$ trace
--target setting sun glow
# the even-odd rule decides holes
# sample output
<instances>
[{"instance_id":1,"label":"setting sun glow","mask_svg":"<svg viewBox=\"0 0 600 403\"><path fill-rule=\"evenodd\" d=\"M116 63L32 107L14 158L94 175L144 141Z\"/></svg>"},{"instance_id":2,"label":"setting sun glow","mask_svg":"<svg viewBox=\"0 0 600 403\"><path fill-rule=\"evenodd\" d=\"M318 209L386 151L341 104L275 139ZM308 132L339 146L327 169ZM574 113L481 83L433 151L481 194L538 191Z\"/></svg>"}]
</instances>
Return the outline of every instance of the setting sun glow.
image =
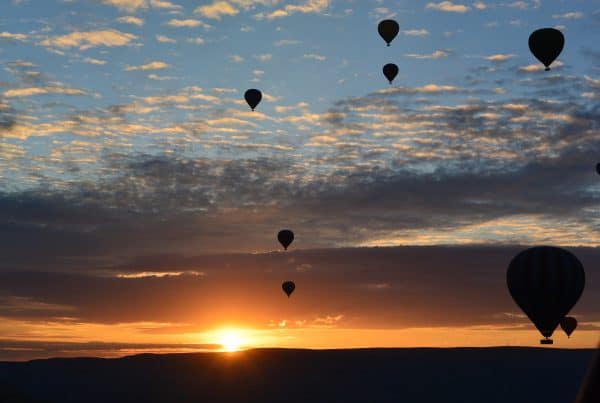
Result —
<instances>
[{"instance_id":1,"label":"setting sun glow","mask_svg":"<svg viewBox=\"0 0 600 403\"><path fill-rule=\"evenodd\" d=\"M245 342L240 333L234 330L224 330L220 335L219 342L222 346L223 350L227 352L234 352L239 350Z\"/></svg>"}]
</instances>

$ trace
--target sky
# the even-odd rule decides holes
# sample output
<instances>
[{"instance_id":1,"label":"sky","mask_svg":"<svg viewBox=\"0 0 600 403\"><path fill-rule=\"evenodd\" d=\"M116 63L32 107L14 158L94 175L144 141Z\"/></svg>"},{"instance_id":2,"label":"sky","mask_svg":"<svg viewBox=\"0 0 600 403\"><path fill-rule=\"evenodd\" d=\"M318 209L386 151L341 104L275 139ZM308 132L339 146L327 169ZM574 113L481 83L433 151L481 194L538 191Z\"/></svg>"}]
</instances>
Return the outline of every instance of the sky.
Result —
<instances>
[{"instance_id":1,"label":"sky","mask_svg":"<svg viewBox=\"0 0 600 403\"><path fill-rule=\"evenodd\" d=\"M592 1L499 1L271 0L182 1L148 0L6 0L0 9L0 360L63 355L121 355L128 352L219 350L222 344L319 348L441 346L539 345L539 335L511 299L505 285L506 267L515 254L531 245L559 245L575 253L586 267L587 287L574 311L581 324L572 340L556 332L557 347L593 347L600 337L600 180L594 167L600 160L600 54L596 43L600 33L600 7ZM528 50L528 34L541 27L555 27L564 33L566 46L548 73ZM401 30L389 48L376 31L379 20L397 19ZM281 228L293 228L296 238L288 252L281 251L275 236ZM242 96L248 88L261 89L264 98L253 113ZM400 72L391 86L380 71L385 63L397 63ZM283 280L295 280L297 288L289 301L279 287Z\"/></svg>"}]
</instances>

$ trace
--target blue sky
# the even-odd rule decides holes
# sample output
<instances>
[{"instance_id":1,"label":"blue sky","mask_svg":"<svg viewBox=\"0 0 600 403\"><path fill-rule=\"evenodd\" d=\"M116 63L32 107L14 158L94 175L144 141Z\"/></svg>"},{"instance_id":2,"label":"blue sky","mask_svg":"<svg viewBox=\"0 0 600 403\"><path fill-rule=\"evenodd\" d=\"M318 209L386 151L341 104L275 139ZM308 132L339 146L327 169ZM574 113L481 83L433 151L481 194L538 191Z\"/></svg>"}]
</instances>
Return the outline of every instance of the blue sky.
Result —
<instances>
[{"instance_id":1,"label":"blue sky","mask_svg":"<svg viewBox=\"0 0 600 403\"><path fill-rule=\"evenodd\" d=\"M285 180L295 192L322 182L348 188L347 180L362 178L369 184L382 175L393 181L411 176L423 181L482 174L508 177L533 165L572 166L572 153L597 151L598 69L597 35L600 10L590 1L447 2L242 0L206 2L174 2L154 0L24 1L4 3L0 23L1 103L0 186L7 194L44 189L71 199L84 187L103 193L102 184L123 179L123 167L153 159L178 167L203 161L212 165L266 161L287 165L277 176L259 179L267 184ZM534 214L537 201L504 199L495 214L457 219L452 235L440 236L445 228L413 226L402 217L401 231L418 232L420 240L361 224L360 244L454 243L470 232L467 242L536 242L544 238L522 229L534 224L538 234L549 229L565 244L598 245L598 215L590 206L599 196L591 158L587 176L578 176L576 186L565 171L557 189L572 186L587 199L575 208L577 224L560 209ZM564 31L567 45L550 72L545 72L526 47L531 31L548 25ZM400 34L389 48L377 33L377 22L392 17L400 23ZM244 90L255 87L261 89L265 97L256 112L250 112L243 99ZM387 62L395 62L401 70L392 87L387 84L380 69ZM216 168L215 182L204 184L213 194L236 191L221 182ZM564 229L585 223L590 238L579 239L576 232ZM478 200L463 195L461 203L491 204L490 194ZM152 194L161 191L139 178L133 181ZM325 238L325 244L357 244L353 241ZM397 217L413 214L400 210L381 212ZM415 188L415 200L430 198ZM248 204L257 207L262 203L249 197Z\"/></svg>"}]
</instances>

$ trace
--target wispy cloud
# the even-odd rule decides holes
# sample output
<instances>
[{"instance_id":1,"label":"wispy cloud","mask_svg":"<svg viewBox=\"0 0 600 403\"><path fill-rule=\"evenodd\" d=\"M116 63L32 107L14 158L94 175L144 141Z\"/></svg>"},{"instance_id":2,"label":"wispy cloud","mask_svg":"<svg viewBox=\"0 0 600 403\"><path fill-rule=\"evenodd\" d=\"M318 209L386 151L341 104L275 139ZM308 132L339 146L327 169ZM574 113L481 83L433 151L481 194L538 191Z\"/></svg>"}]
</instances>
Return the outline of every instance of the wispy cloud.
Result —
<instances>
[{"instance_id":1,"label":"wispy cloud","mask_svg":"<svg viewBox=\"0 0 600 403\"><path fill-rule=\"evenodd\" d=\"M0 39L16 40L20 41L24 41L28 39L28 35L20 33L12 33L4 31L5 32L0 32Z\"/></svg>"},{"instance_id":2,"label":"wispy cloud","mask_svg":"<svg viewBox=\"0 0 600 403\"><path fill-rule=\"evenodd\" d=\"M403 30L402 33L407 36L425 36L429 35L429 31L425 29L413 29L409 30Z\"/></svg>"},{"instance_id":3,"label":"wispy cloud","mask_svg":"<svg viewBox=\"0 0 600 403\"><path fill-rule=\"evenodd\" d=\"M212 28L211 27L211 26L199 20L193 19L172 19L167 22L167 26L178 28L189 28L202 27L206 29Z\"/></svg>"},{"instance_id":4,"label":"wispy cloud","mask_svg":"<svg viewBox=\"0 0 600 403\"><path fill-rule=\"evenodd\" d=\"M84 62L95 65L104 65L108 63L106 62L108 61L94 58L89 58L90 57L82 59Z\"/></svg>"},{"instance_id":5,"label":"wispy cloud","mask_svg":"<svg viewBox=\"0 0 600 403\"><path fill-rule=\"evenodd\" d=\"M519 67L519 71L521 72L528 73L538 72L544 70L545 70L545 66L540 63L535 63L537 64L531 64L524 66ZM561 61L559 60L552 62L551 67L552 69L561 67L565 64Z\"/></svg>"},{"instance_id":6,"label":"wispy cloud","mask_svg":"<svg viewBox=\"0 0 600 403\"><path fill-rule=\"evenodd\" d=\"M260 13L256 15L256 18L260 19L264 18L269 19L275 19L288 17L296 13L301 13L305 14L312 13L321 13L325 11L329 6L329 0L308 0L303 3L298 5L292 4L288 4L283 7L266 14Z\"/></svg>"},{"instance_id":7,"label":"wispy cloud","mask_svg":"<svg viewBox=\"0 0 600 403\"><path fill-rule=\"evenodd\" d=\"M143 26L145 21L141 18L133 16L125 16L117 18L117 21L121 23L135 25L139 27Z\"/></svg>"},{"instance_id":8,"label":"wispy cloud","mask_svg":"<svg viewBox=\"0 0 600 403\"><path fill-rule=\"evenodd\" d=\"M14 89L8 90L3 93L6 98L25 97L47 94L79 95L85 95L88 93L86 91L81 89L61 87L56 87L51 86L47 87L34 87Z\"/></svg>"},{"instance_id":9,"label":"wispy cloud","mask_svg":"<svg viewBox=\"0 0 600 403\"><path fill-rule=\"evenodd\" d=\"M112 29L110 30L93 31L81 32L77 31L64 35L56 36L45 39L39 43L44 46L63 48L69 48L76 47L82 50L101 46L112 47L124 46L128 45L138 37L130 33L126 33Z\"/></svg>"},{"instance_id":10,"label":"wispy cloud","mask_svg":"<svg viewBox=\"0 0 600 403\"><path fill-rule=\"evenodd\" d=\"M512 58L516 57L516 55L512 54L495 54L484 57L484 59L485 59L492 62L499 63L504 62Z\"/></svg>"},{"instance_id":11,"label":"wispy cloud","mask_svg":"<svg viewBox=\"0 0 600 403\"><path fill-rule=\"evenodd\" d=\"M469 11L470 7L466 5L462 4L456 4L450 1L443 1L439 3L430 2L426 4L426 9L438 10L439 11L459 13L465 13Z\"/></svg>"},{"instance_id":12,"label":"wispy cloud","mask_svg":"<svg viewBox=\"0 0 600 403\"><path fill-rule=\"evenodd\" d=\"M141 65L135 66L127 66L124 71L138 71L159 70L166 69L172 66L164 62L160 61L153 61Z\"/></svg>"},{"instance_id":13,"label":"wispy cloud","mask_svg":"<svg viewBox=\"0 0 600 403\"><path fill-rule=\"evenodd\" d=\"M274 42L274 46L278 47L285 46L296 45L301 43L302 42L298 40L288 39L284 39Z\"/></svg>"},{"instance_id":14,"label":"wispy cloud","mask_svg":"<svg viewBox=\"0 0 600 403\"><path fill-rule=\"evenodd\" d=\"M264 53L266 54L262 54L256 55L253 57L262 62L266 62L272 60L272 56L274 56L270 53Z\"/></svg>"},{"instance_id":15,"label":"wispy cloud","mask_svg":"<svg viewBox=\"0 0 600 403\"><path fill-rule=\"evenodd\" d=\"M150 0L150 2L153 8L171 10L179 10L183 8L182 6L165 0Z\"/></svg>"},{"instance_id":16,"label":"wispy cloud","mask_svg":"<svg viewBox=\"0 0 600 403\"><path fill-rule=\"evenodd\" d=\"M569 19L573 20L574 19L579 19L584 17L582 16L584 16L582 12L567 12L563 14L557 14L553 15L553 18L558 19Z\"/></svg>"},{"instance_id":17,"label":"wispy cloud","mask_svg":"<svg viewBox=\"0 0 600 403\"><path fill-rule=\"evenodd\" d=\"M156 40L161 43L175 43L177 42L176 39L163 35L157 34L155 37Z\"/></svg>"},{"instance_id":18,"label":"wispy cloud","mask_svg":"<svg viewBox=\"0 0 600 403\"><path fill-rule=\"evenodd\" d=\"M242 56L235 54L231 55L229 57L233 62L237 63L241 63L245 60L244 59Z\"/></svg>"},{"instance_id":19,"label":"wispy cloud","mask_svg":"<svg viewBox=\"0 0 600 403\"><path fill-rule=\"evenodd\" d=\"M327 58L323 55L318 54L314 53L307 53L309 54L304 54L303 57L307 59L311 59L319 61L325 61L326 59Z\"/></svg>"},{"instance_id":20,"label":"wispy cloud","mask_svg":"<svg viewBox=\"0 0 600 403\"><path fill-rule=\"evenodd\" d=\"M220 20L222 16L233 16L238 14L239 10L237 9L227 1L216 1L211 4L197 7L194 11L194 13L198 13L207 18L213 19Z\"/></svg>"},{"instance_id":21,"label":"wispy cloud","mask_svg":"<svg viewBox=\"0 0 600 403\"><path fill-rule=\"evenodd\" d=\"M450 52L445 50L437 50L430 54L405 54L406 57L418 59L432 59L436 60L448 57L450 54Z\"/></svg>"},{"instance_id":22,"label":"wispy cloud","mask_svg":"<svg viewBox=\"0 0 600 403\"><path fill-rule=\"evenodd\" d=\"M130 12L134 12L140 9L147 9L148 5L146 0L102 0L103 4L112 6L116 7L122 11Z\"/></svg>"}]
</instances>

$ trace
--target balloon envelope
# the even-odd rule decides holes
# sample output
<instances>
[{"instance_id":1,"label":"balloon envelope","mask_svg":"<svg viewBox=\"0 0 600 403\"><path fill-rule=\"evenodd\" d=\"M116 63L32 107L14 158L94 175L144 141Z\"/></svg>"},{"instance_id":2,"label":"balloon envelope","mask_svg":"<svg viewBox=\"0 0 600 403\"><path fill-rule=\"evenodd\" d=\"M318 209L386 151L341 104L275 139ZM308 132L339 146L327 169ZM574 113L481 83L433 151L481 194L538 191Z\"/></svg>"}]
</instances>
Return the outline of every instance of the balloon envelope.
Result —
<instances>
[{"instance_id":1,"label":"balloon envelope","mask_svg":"<svg viewBox=\"0 0 600 403\"><path fill-rule=\"evenodd\" d=\"M381 21L378 25L378 31L381 37L384 39L388 47L390 44L399 32L399 24L394 20L389 19Z\"/></svg>"},{"instance_id":2,"label":"balloon envelope","mask_svg":"<svg viewBox=\"0 0 600 403\"><path fill-rule=\"evenodd\" d=\"M560 323L560 326L565 333L570 337L570 336L577 326L577 322L576 318L569 316L567 316L562 319Z\"/></svg>"},{"instance_id":3,"label":"balloon envelope","mask_svg":"<svg viewBox=\"0 0 600 403\"><path fill-rule=\"evenodd\" d=\"M244 97L246 101L253 111L260 102L262 98L262 92L256 89L249 89L245 92Z\"/></svg>"},{"instance_id":4,"label":"balloon envelope","mask_svg":"<svg viewBox=\"0 0 600 403\"><path fill-rule=\"evenodd\" d=\"M534 31L529 38L529 46L530 50L537 59L545 65L546 71L550 70L549 66L560 54L564 46L564 36L559 30L552 28L545 28Z\"/></svg>"},{"instance_id":5,"label":"balloon envelope","mask_svg":"<svg viewBox=\"0 0 600 403\"><path fill-rule=\"evenodd\" d=\"M392 84L392 82L397 75L399 70L397 66L398 65L396 65L392 63L387 63L383 68L383 72L384 76L388 79L389 83Z\"/></svg>"},{"instance_id":6,"label":"balloon envelope","mask_svg":"<svg viewBox=\"0 0 600 403\"><path fill-rule=\"evenodd\" d=\"M573 254L561 248L542 246L527 249L516 255L510 263L507 272L507 284L512 298L545 337L549 338L561 321L578 300L585 286L585 274L583 266Z\"/></svg>"},{"instance_id":7,"label":"balloon envelope","mask_svg":"<svg viewBox=\"0 0 600 403\"><path fill-rule=\"evenodd\" d=\"M288 247L291 244L294 239L294 234L291 230L285 229L284 229L280 231L279 232L277 236L278 240L284 248L286 251Z\"/></svg>"},{"instance_id":8,"label":"balloon envelope","mask_svg":"<svg viewBox=\"0 0 600 403\"><path fill-rule=\"evenodd\" d=\"M288 297L288 299L295 289L295 285L294 282L290 281L286 281L282 283L282 287L283 291L287 294Z\"/></svg>"}]
</instances>

